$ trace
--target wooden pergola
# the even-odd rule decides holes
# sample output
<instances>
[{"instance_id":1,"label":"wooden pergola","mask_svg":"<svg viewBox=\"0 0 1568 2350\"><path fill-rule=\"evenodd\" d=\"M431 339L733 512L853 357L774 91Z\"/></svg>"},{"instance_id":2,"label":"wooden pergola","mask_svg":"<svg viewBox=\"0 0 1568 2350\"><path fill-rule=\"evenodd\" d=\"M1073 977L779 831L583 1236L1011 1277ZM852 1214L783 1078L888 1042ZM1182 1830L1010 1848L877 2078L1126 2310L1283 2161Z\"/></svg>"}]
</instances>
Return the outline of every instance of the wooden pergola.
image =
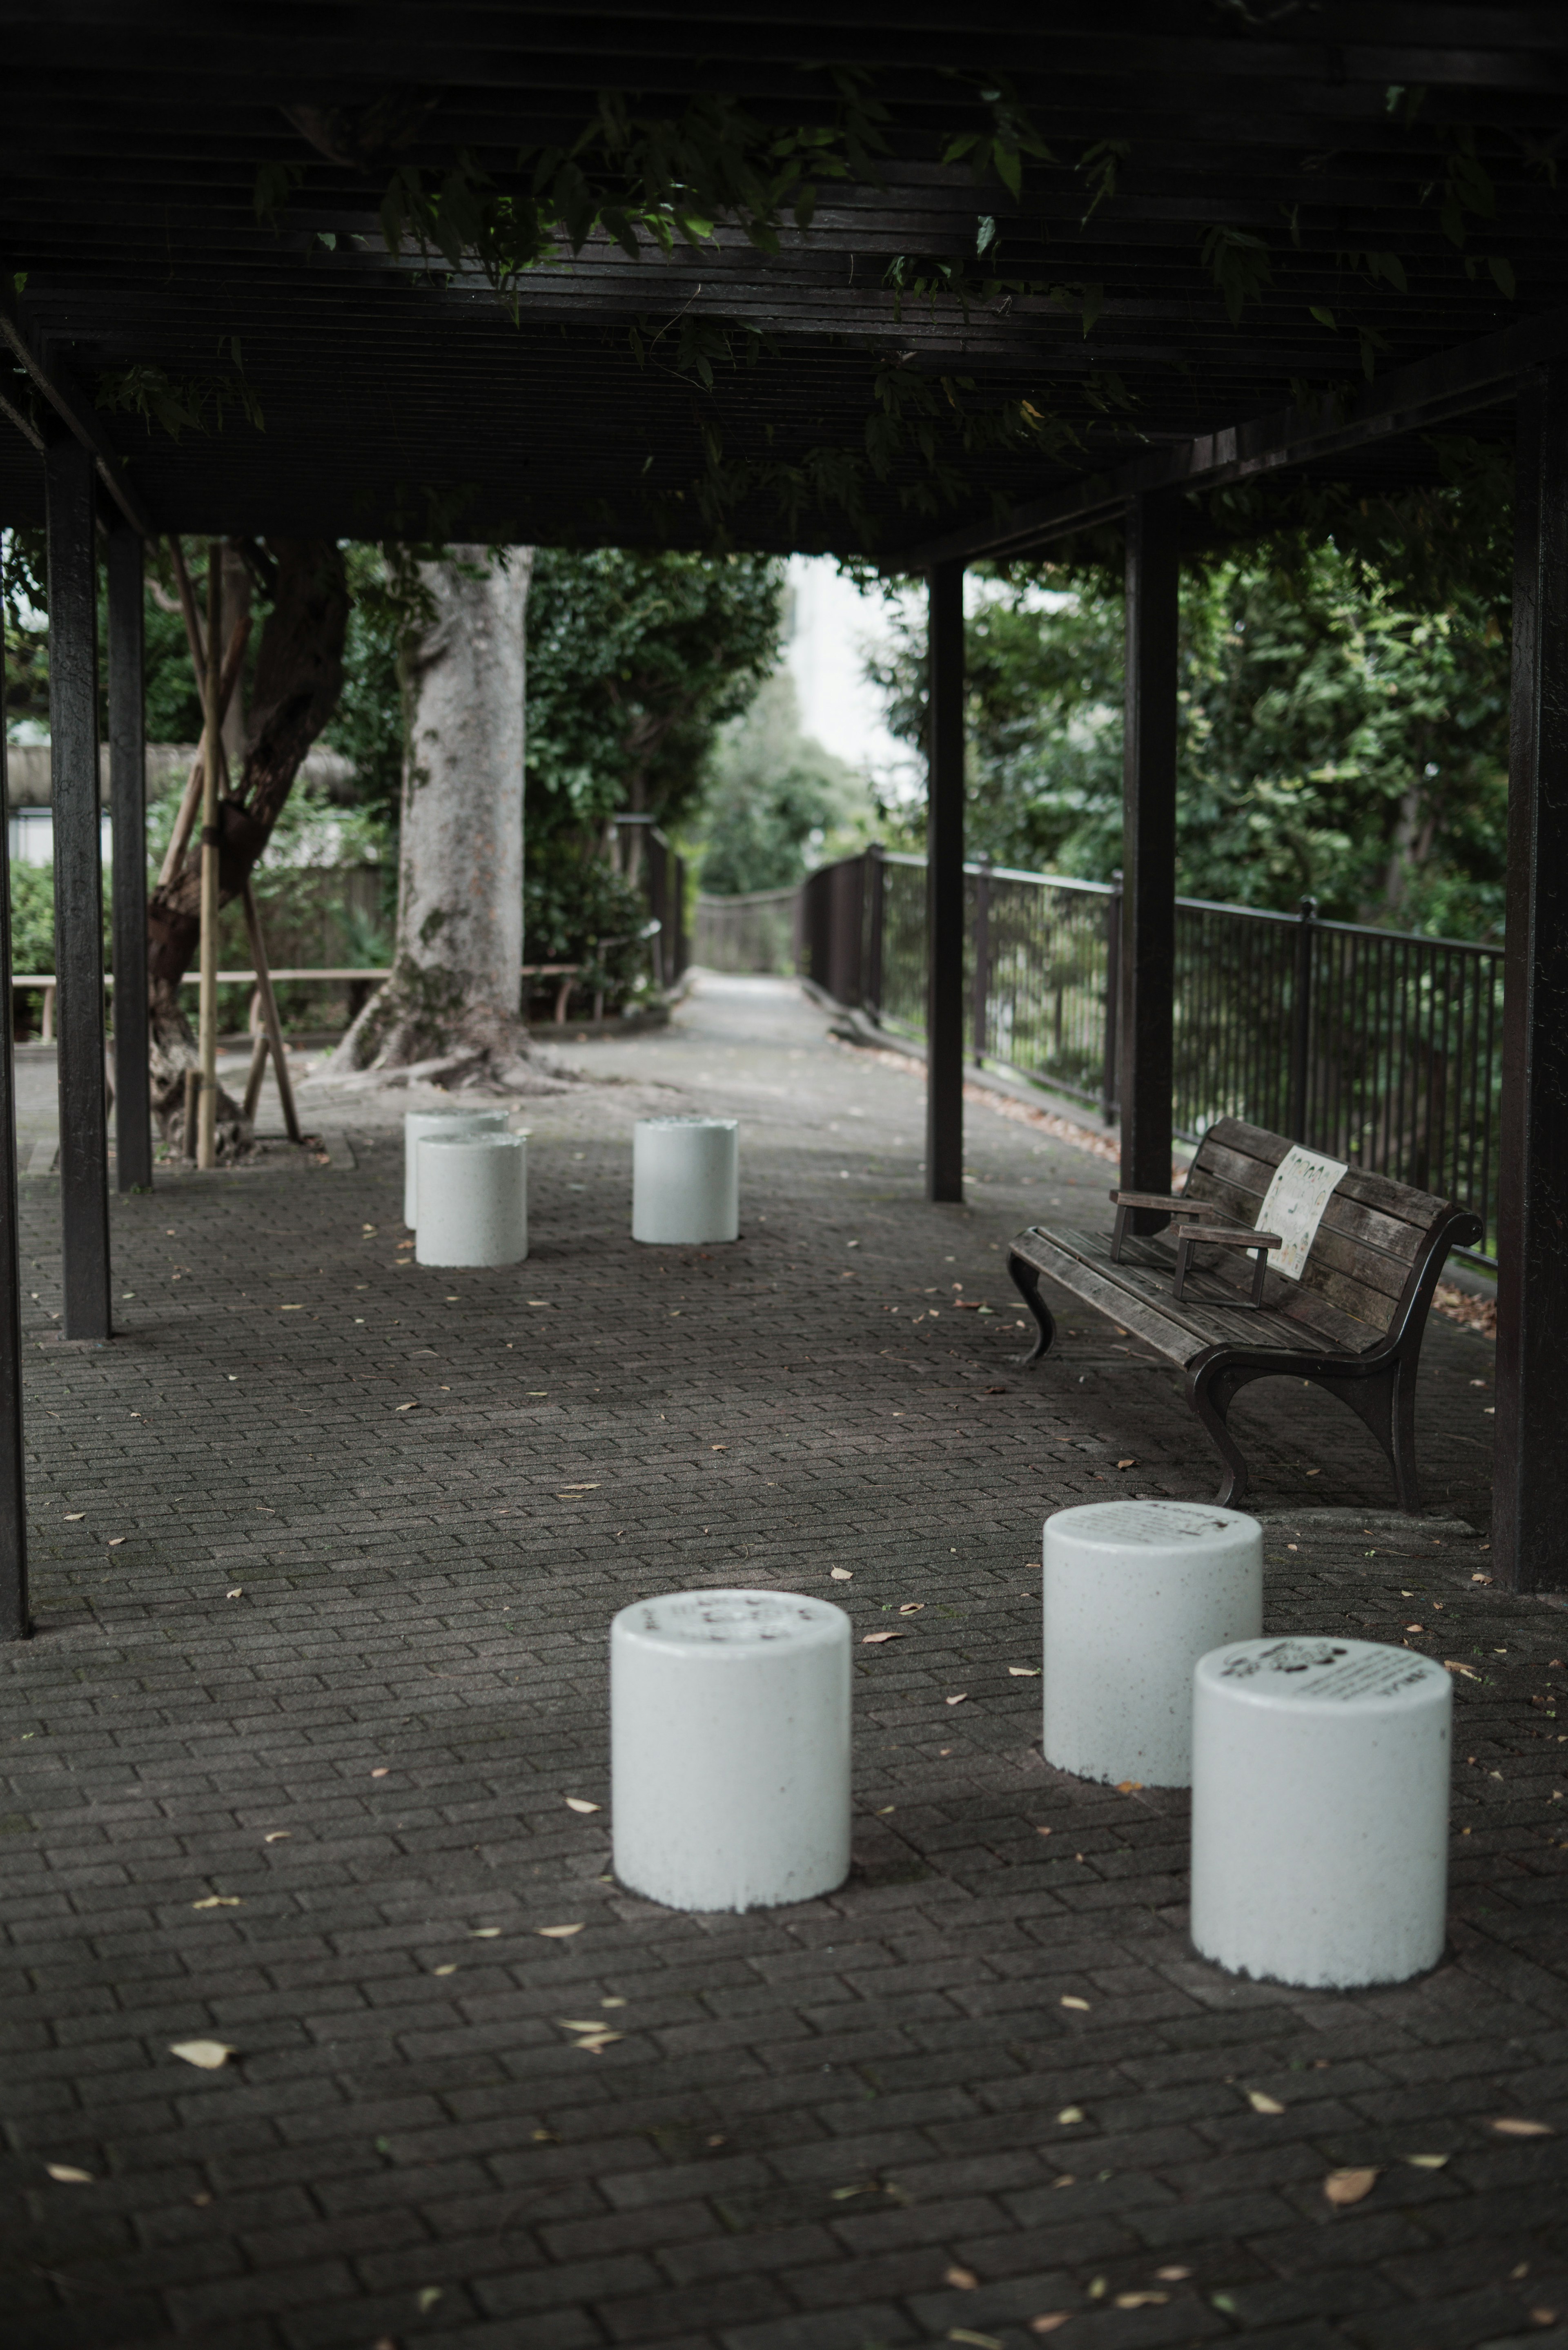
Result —
<instances>
[{"instance_id":1,"label":"wooden pergola","mask_svg":"<svg viewBox=\"0 0 1568 2350\"><path fill-rule=\"evenodd\" d=\"M1124 1181L1162 1187L1170 1163L1178 587L1181 549L1215 489L1312 477L1376 494L1438 481L1439 433L1513 447L1518 514L1493 1563L1500 1582L1568 1588L1568 24L1556 7L1419 0L1102 0L1030 13L863 0L808 16L774 5L410 7L113 6L101 0L0 8L0 522L48 530L66 1335L111 1336L99 851L95 534L108 536L110 769L118 841L141 839L140 618L144 546L160 533L521 541L865 553L930 580L929 1194L961 1197L962 586L966 564L1044 550L1094 525L1126 531L1127 619L1122 1136ZM0 1151L0 1630L26 1629L14 1154ZM561 203L563 156L606 181L635 156L644 177L616 219L590 206L581 247L518 259L518 220ZM117 1022L123 1045L139 1033L142 859L115 860ZM787 194L748 236L742 200L694 224L693 173L720 190L736 156L763 157ZM147 1101L128 1051L117 1103L119 1185L151 1181ZM177 442L150 419L166 395L205 415ZM13 1128L8 1042L0 1118Z\"/></svg>"}]
</instances>

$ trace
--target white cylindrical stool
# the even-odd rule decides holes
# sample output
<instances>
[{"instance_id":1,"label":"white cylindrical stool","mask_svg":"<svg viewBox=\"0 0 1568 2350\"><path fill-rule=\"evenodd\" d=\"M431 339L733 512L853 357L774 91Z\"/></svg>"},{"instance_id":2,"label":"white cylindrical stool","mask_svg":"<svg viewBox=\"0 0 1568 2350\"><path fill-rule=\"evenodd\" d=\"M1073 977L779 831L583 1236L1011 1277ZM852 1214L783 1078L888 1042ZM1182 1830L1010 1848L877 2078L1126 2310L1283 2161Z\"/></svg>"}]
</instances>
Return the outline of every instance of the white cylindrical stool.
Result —
<instances>
[{"instance_id":1,"label":"white cylindrical stool","mask_svg":"<svg viewBox=\"0 0 1568 2350\"><path fill-rule=\"evenodd\" d=\"M519 1263L527 1256L526 1142L523 1136L482 1131L425 1138L417 1144L420 1212L415 1254L419 1263L443 1267L499 1266Z\"/></svg>"},{"instance_id":2,"label":"white cylindrical stool","mask_svg":"<svg viewBox=\"0 0 1568 2350\"><path fill-rule=\"evenodd\" d=\"M1437 1964L1445 1944L1452 1682L1441 1665L1406 1649L1355 1640L1299 1638L1241 1642L1206 1655L1196 1669L1191 1878L1191 1939L1199 1954L1234 1972L1303 1987L1344 1989L1402 1981Z\"/></svg>"},{"instance_id":3,"label":"white cylindrical stool","mask_svg":"<svg viewBox=\"0 0 1568 2350\"><path fill-rule=\"evenodd\" d=\"M1145 1500L1097 1503L1060 1511L1045 1521L1044 1545L1044 1755L1054 1766L1092 1781L1183 1787L1191 1782L1192 1669L1210 1648L1262 1632L1262 1546L1259 1523L1240 1512L1177 1502Z\"/></svg>"},{"instance_id":4,"label":"white cylindrical stool","mask_svg":"<svg viewBox=\"0 0 1568 2350\"><path fill-rule=\"evenodd\" d=\"M673 1116L639 1119L634 1129L632 1238L637 1242L670 1244L731 1243L738 1239L738 1122L732 1118Z\"/></svg>"},{"instance_id":5,"label":"white cylindrical stool","mask_svg":"<svg viewBox=\"0 0 1568 2350\"><path fill-rule=\"evenodd\" d=\"M405 1152L404 1222L410 1229L418 1229L418 1144L423 1138L465 1131L505 1131L509 1113L500 1109L462 1109L404 1113Z\"/></svg>"},{"instance_id":6,"label":"white cylindrical stool","mask_svg":"<svg viewBox=\"0 0 1568 2350\"><path fill-rule=\"evenodd\" d=\"M846 1614L823 1600L773 1591L717 1590L676 1594L640 1601L619 1611L611 1627L611 1728L615 1872L627 1887L671 1908L697 1911L733 1910L807 1900L841 1886L850 1864L851 1636Z\"/></svg>"}]
</instances>

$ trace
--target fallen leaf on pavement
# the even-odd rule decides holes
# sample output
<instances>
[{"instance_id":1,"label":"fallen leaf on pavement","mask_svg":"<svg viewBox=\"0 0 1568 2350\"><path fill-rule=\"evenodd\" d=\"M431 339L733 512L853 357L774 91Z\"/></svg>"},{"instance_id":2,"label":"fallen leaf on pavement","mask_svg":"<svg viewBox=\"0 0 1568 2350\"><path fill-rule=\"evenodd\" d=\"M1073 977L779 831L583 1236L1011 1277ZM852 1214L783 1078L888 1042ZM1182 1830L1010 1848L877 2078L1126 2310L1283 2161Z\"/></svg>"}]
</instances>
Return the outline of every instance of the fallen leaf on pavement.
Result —
<instances>
[{"instance_id":1,"label":"fallen leaf on pavement","mask_svg":"<svg viewBox=\"0 0 1568 2350\"><path fill-rule=\"evenodd\" d=\"M907 1616L918 1612L923 1612L925 1603L901 1603L899 1608L900 1616Z\"/></svg>"},{"instance_id":2,"label":"fallen leaf on pavement","mask_svg":"<svg viewBox=\"0 0 1568 2350\"><path fill-rule=\"evenodd\" d=\"M1039 2315L1028 2322L1030 2330L1043 2336L1051 2334L1068 2322L1074 2312L1053 2312Z\"/></svg>"},{"instance_id":3,"label":"fallen leaf on pavement","mask_svg":"<svg viewBox=\"0 0 1568 2350\"><path fill-rule=\"evenodd\" d=\"M225 1897L211 1895L194 1901L191 1905L193 1909L202 1910L214 1909L219 1908L244 1906L240 1897Z\"/></svg>"},{"instance_id":4,"label":"fallen leaf on pavement","mask_svg":"<svg viewBox=\"0 0 1568 2350\"><path fill-rule=\"evenodd\" d=\"M1497 2134L1518 2137L1531 2137L1553 2135L1550 2126L1532 2119L1517 2117L1501 2117L1492 2120L1489 2125Z\"/></svg>"},{"instance_id":5,"label":"fallen leaf on pavement","mask_svg":"<svg viewBox=\"0 0 1568 2350\"><path fill-rule=\"evenodd\" d=\"M840 1567L833 1567L830 1571L831 1579L846 1582L853 1579L853 1571Z\"/></svg>"},{"instance_id":6,"label":"fallen leaf on pavement","mask_svg":"<svg viewBox=\"0 0 1568 2350\"><path fill-rule=\"evenodd\" d=\"M968 1692L962 1692L945 1697L944 1702L949 1706L954 1706L966 1700Z\"/></svg>"},{"instance_id":7,"label":"fallen leaf on pavement","mask_svg":"<svg viewBox=\"0 0 1568 2350\"><path fill-rule=\"evenodd\" d=\"M65 1520L68 1523L80 1521L88 1514L84 1512L65 1513Z\"/></svg>"},{"instance_id":8,"label":"fallen leaf on pavement","mask_svg":"<svg viewBox=\"0 0 1568 2350\"><path fill-rule=\"evenodd\" d=\"M535 1930L541 1936L549 1939L565 1939L575 1935L583 1930L583 1922L574 1923L543 1928Z\"/></svg>"},{"instance_id":9,"label":"fallen leaf on pavement","mask_svg":"<svg viewBox=\"0 0 1568 2350\"><path fill-rule=\"evenodd\" d=\"M1536 2306L1530 2309L1528 2314L1532 2322L1540 2325L1549 2325L1554 2324L1559 2314L1553 2307Z\"/></svg>"},{"instance_id":10,"label":"fallen leaf on pavement","mask_svg":"<svg viewBox=\"0 0 1568 2350\"><path fill-rule=\"evenodd\" d=\"M47 2175L58 2183L97 2183L94 2174L72 2166L49 2163L45 2166Z\"/></svg>"},{"instance_id":11,"label":"fallen leaf on pavement","mask_svg":"<svg viewBox=\"0 0 1568 2350\"><path fill-rule=\"evenodd\" d=\"M1449 1659L1444 1660L1446 1669L1451 1672L1474 1680L1480 1680L1480 1677L1472 1668L1457 1660Z\"/></svg>"},{"instance_id":12,"label":"fallen leaf on pavement","mask_svg":"<svg viewBox=\"0 0 1568 2350\"><path fill-rule=\"evenodd\" d=\"M1167 2293L1152 2291L1137 2291L1119 2294L1114 2297L1113 2306L1118 2309L1127 2310L1167 2304L1171 2297Z\"/></svg>"},{"instance_id":13,"label":"fallen leaf on pavement","mask_svg":"<svg viewBox=\"0 0 1568 2350\"><path fill-rule=\"evenodd\" d=\"M1422 2154L1407 2157L1403 2158L1408 2166L1423 2169L1435 2170L1446 2166L1451 2158L1447 2154Z\"/></svg>"},{"instance_id":14,"label":"fallen leaf on pavement","mask_svg":"<svg viewBox=\"0 0 1568 2350\"><path fill-rule=\"evenodd\" d=\"M975 2350L1004 2350L1004 2346L997 2338L964 2328L952 2328L948 2332L947 2340L953 2343L973 2345Z\"/></svg>"},{"instance_id":15,"label":"fallen leaf on pavement","mask_svg":"<svg viewBox=\"0 0 1568 2350\"><path fill-rule=\"evenodd\" d=\"M457 1967L454 1961L436 1966L432 1970L434 1975L441 1977L448 1976L457 1971Z\"/></svg>"},{"instance_id":16,"label":"fallen leaf on pavement","mask_svg":"<svg viewBox=\"0 0 1568 2350\"><path fill-rule=\"evenodd\" d=\"M585 1814L597 1813L601 1807L598 1804L585 1799L568 1795L565 1800L568 1807L576 1813Z\"/></svg>"},{"instance_id":17,"label":"fallen leaf on pavement","mask_svg":"<svg viewBox=\"0 0 1568 2350\"><path fill-rule=\"evenodd\" d=\"M1166 2282L1175 2282L1189 2278L1193 2272L1189 2267L1179 2265L1169 2265L1158 2269L1155 2273L1158 2279Z\"/></svg>"},{"instance_id":18,"label":"fallen leaf on pavement","mask_svg":"<svg viewBox=\"0 0 1568 2350\"><path fill-rule=\"evenodd\" d=\"M1128 1780L1118 1783L1116 1791L1121 1794L1127 1794L1142 1791L1144 1783Z\"/></svg>"},{"instance_id":19,"label":"fallen leaf on pavement","mask_svg":"<svg viewBox=\"0 0 1568 2350\"><path fill-rule=\"evenodd\" d=\"M370 1775L374 1778L379 1778L389 1774L389 1766L378 1766L371 1769Z\"/></svg>"},{"instance_id":20,"label":"fallen leaf on pavement","mask_svg":"<svg viewBox=\"0 0 1568 2350\"><path fill-rule=\"evenodd\" d=\"M1345 2207L1360 2201L1371 2191L1379 2175L1376 2168L1346 2168L1331 2172L1324 2180L1323 2191L1329 2201L1336 2207Z\"/></svg>"},{"instance_id":21,"label":"fallen leaf on pavement","mask_svg":"<svg viewBox=\"0 0 1568 2350\"><path fill-rule=\"evenodd\" d=\"M397 1412L405 1412L419 1408L416 1401L408 1401L394 1408Z\"/></svg>"},{"instance_id":22,"label":"fallen leaf on pavement","mask_svg":"<svg viewBox=\"0 0 1568 2350\"><path fill-rule=\"evenodd\" d=\"M442 2289L438 2286L427 2286L421 2289L417 2297L417 2305L421 2314L428 2314L442 2299Z\"/></svg>"},{"instance_id":23,"label":"fallen leaf on pavement","mask_svg":"<svg viewBox=\"0 0 1568 2350\"><path fill-rule=\"evenodd\" d=\"M1010 1677L1041 1677L1042 1668L1026 1668L1014 1665L1008 1668Z\"/></svg>"},{"instance_id":24,"label":"fallen leaf on pavement","mask_svg":"<svg viewBox=\"0 0 1568 2350\"><path fill-rule=\"evenodd\" d=\"M882 1644L905 1636L899 1629L890 1628L877 1631L863 1636L861 1645L872 1645Z\"/></svg>"},{"instance_id":25,"label":"fallen leaf on pavement","mask_svg":"<svg viewBox=\"0 0 1568 2350\"><path fill-rule=\"evenodd\" d=\"M265 1833L264 1836L264 1842L267 1844L281 1840L288 1840L293 1833L289 1831L274 1831Z\"/></svg>"},{"instance_id":26,"label":"fallen leaf on pavement","mask_svg":"<svg viewBox=\"0 0 1568 2350\"><path fill-rule=\"evenodd\" d=\"M471 1939L498 1939L502 1929L494 1925L470 1930Z\"/></svg>"},{"instance_id":27,"label":"fallen leaf on pavement","mask_svg":"<svg viewBox=\"0 0 1568 2350\"><path fill-rule=\"evenodd\" d=\"M979 2280L975 2272L954 2264L944 2272L943 2282L951 2287L961 2290L972 2290L978 2287Z\"/></svg>"},{"instance_id":28,"label":"fallen leaf on pavement","mask_svg":"<svg viewBox=\"0 0 1568 2350\"><path fill-rule=\"evenodd\" d=\"M1056 2119L1059 2125L1070 2125L1083 2122L1085 2116L1081 2108L1075 2106L1068 2106L1057 2113Z\"/></svg>"},{"instance_id":29,"label":"fallen leaf on pavement","mask_svg":"<svg viewBox=\"0 0 1568 2350\"><path fill-rule=\"evenodd\" d=\"M1284 2106L1263 2092L1249 2089L1245 2094L1254 2111L1266 2115L1280 2115L1285 2111Z\"/></svg>"},{"instance_id":30,"label":"fallen leaf on pavement","mask_svg":"<svg viewBox=\"0 0 1568 2350\"><path fill-rule=\"evenodd\" d=\"M1062 2006L1076 2011L1088 2012L1090 2003L1085 1999L1073 1995L1062 1995L1060 2002Z\"/></svg>"},{"instance_id":31,"label":"fallen leaf on pavement","mask_svg":"<svg viewBox=\"0 0 1568 2350\"><path fill-rule=\"evenodd\" d=\"M1117 1461L1116 1465L1118 1470L1124 1470L1128 1469L1137 1464L1135 1458L1126 1458ZM1119 2301L1117 2305L1127 2305Z\"/></svg>"},{"instance_id":32,"label":"fallen leaf on pavement","mask_svg":"<svg viewBox=\"0 0 1568 2350\"><path fill-rule=\"evenodd\" d=\"M226 1599L231 1600L236 1599L243 1595L243 1586L235 1586L226 1591L225 1596Z\"/></svg>"},{"instance_id":33,"label":"fallen leaf on pavement","mask_svg":"<svg viewBox=\"0 0 1568 2350\"><path fill-rule=\"evenodd\" d=\"M170 2044L170 2052L185 2062L202 2069L214 2070L221 2068L236 2051L233 2046L208 2038L198 2038Z\"/></svg>"}]
</instances>

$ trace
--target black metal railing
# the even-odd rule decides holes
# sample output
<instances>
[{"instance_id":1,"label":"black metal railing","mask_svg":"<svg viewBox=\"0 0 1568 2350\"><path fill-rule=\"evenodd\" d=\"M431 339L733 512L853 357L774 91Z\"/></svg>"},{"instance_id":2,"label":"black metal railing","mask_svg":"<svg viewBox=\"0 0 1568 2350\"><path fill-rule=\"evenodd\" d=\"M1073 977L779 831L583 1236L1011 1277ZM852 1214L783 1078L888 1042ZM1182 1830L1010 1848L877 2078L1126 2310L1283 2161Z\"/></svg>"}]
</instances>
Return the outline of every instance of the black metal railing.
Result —
<instances>
[{"instance_id":1,"label":"black metal railing","mask_svg":"<svg viewBox=\"0 0 1568 2350\"><path fill-rule=\"evenodd\" d=\"M1176 927L1174 1126L1178 1137L1195 1142L1219 1117L1237 1115L1351 1164L1455 1200L1481 1215L1486 1235L1476 1255L1495 1259L1503 951L1320 920L1310 899L1294 916L1179 898ZM966 1038L974 1059L998 1062L1114 1120L1117 1096L1117 990L1121 887L1002 869L982 862L966 867ZM802 969L836 998L911 1036L924 1034L926 976L925 859L875 849L810 875L802 890Z\"/></svg>"}]
</instances>

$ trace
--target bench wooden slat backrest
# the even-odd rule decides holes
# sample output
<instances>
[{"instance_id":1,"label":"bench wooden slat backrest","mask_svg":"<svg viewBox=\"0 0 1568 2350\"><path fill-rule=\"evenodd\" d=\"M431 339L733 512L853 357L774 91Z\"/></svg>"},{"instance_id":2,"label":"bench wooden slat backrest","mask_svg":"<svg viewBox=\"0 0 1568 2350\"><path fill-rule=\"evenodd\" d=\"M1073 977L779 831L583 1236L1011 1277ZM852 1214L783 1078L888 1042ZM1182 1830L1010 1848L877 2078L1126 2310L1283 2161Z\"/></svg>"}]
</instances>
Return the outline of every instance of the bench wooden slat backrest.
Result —
<instances>
[{"instance_id":1,"label":"bench wooden slat backrest","mask_svg":"<svg viewBox=\"0 0 1568 2350\"><path fill-rule=\"evenodd\" d=\"M1340 1180L1324 1213L1299 1284L1272 1271L1267 1278L1266 1300L1283 1306L1303 1289L1379 1333L1389 1329L1413 1265L1421 1254L1434 1226L1450 1212L1450 1201L1352 1168ZM1231 1218L1253 1226L1276 1168L1292 1147L1287 1139L1234 1118L1223 1118L1208 1129L1189 1173L1182 1196L1214 1205Z\"/></svg>"}]
</instances>

